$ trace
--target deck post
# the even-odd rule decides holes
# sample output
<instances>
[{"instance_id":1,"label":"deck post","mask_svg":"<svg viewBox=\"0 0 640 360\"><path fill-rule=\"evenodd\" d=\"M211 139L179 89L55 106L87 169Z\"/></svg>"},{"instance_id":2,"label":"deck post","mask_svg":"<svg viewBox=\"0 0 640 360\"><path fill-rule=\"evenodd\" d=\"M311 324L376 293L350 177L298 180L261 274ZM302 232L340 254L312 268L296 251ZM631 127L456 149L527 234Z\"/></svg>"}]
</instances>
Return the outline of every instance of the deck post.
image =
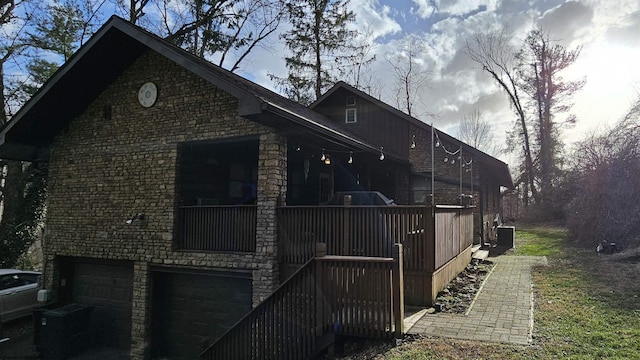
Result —
<instances>
[{"instance_id":1,"label":"deck post","mask_svg":"<svg viewBox=\"0 0 640 360\"><path fill-rule=\"evenodd\" d=\"M342 255L345 256L353 255L351 250L350 239L350 224L349 220L350 220L349 216L350 212L349 208L352 203L352 199L351 195L345 195L343 201L344 206L342 210L343 224L343 244Z\"/></svg>"},{"instance_id":2,"label":"deck post","mask_svg":"<svg viewBox=\"0 0 640 360\"><path fill-rule=\"evenodd\" d=\"M403 271L403 246L399 243L395 243L393 249L393 257L392 282L392 291L394 323L394 337L400 340L403 336L404 331L403 327L404 315L404 287L403 278L404 280Z\"/></svg>"},{"instance_id":3,"label":"deck post","mask_svg":"<svg viewBox=\"0 0 640 360\"><path fill-rule=\"evenodd\" d=\"M315 257L322 257L326 256L327 252L327 248L326 243L322 243L318 242L315 245Z\"/></svg>"}]
</instances>

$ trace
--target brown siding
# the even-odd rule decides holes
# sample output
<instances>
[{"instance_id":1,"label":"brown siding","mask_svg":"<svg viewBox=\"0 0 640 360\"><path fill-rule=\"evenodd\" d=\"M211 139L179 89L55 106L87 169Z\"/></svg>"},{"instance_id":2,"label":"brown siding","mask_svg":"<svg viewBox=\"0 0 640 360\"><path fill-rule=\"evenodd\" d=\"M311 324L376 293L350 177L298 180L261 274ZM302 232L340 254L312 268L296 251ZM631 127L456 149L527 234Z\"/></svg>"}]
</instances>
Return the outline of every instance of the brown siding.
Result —
<instances>
[{"instance_id":1,"label":"brown siding","mask_svg":"<svg viewBox=\"0 0 640 360\"><path fill-rule=\"evenodd\" d=\"M319 105L314 110L324 115L353 132L357 134L372 145L383 147L385 152L390 152L407 159L410 142L408 137L409 129L409 124L404 120L381 108L377 105L362 98L356 96L356 105L358 122L355 124L345 124L345 113L347 96L353 96L353 94L342 89L339 89Z\"/></svg>"}]
</instances>

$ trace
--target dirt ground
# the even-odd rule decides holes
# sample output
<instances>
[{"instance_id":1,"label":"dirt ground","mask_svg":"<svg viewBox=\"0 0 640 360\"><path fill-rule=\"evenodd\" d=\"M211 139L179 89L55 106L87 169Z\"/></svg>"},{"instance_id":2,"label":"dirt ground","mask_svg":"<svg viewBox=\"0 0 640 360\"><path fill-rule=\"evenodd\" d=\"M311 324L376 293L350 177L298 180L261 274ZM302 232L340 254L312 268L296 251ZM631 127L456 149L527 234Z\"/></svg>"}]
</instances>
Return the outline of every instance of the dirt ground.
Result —
<instances>
[{"instance_id":1,"label":"dirt ground","mask_svg":"<svg viewBox=\"0 0 640 360\"><path fill-rule=\"evenodd\" d=\"M8 322L2 325L2 330L3 329L1 338L8 338L8 340L0 344L0 359L4 360L7 359L22 359L26 360L31 359L39 359L39 357L34 344L33 331L33 321L31 317L26 317L24 318Z\"/></svg>"}]
</instances>

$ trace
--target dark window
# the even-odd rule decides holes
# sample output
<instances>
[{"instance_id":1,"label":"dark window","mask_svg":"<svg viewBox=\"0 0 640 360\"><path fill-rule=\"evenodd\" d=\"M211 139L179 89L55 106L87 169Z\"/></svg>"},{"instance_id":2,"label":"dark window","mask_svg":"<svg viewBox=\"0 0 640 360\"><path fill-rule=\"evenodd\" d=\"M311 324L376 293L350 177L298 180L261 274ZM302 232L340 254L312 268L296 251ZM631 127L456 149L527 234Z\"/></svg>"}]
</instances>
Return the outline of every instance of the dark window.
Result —
<instances>
[{"instance_id":1,"label":"dark window","mask_svg":"<svg viewBox=\"0 0 640 360\"><path fill-rule=\"evenodd\" d=\"M34 274L11 274L7 275L3 275L0 279L0 290L3 290L16 287L37 283L38 279L38 275Z\"/></svg>"},{"instance_id":2,"label":"dark window","mask_svg":"<svg viewBox=\"0 0 640 360\"><path fill-rule=\"evenodd\" d=\"M349 106L354 106L356 105L356 101L354 96L347 96L346 101L346 105Z\"/></svg>"},{"instance_id":3,"label":"dark window","mask_svg":"<svg viewBox=\"0 0 640 360\"><path fill-rule=\"evenodd\" d=\"M204 142L185 143L180 145L179 184L180 206L193 206L254 204L256 197L258 146L258 140L250 140L240 139L236 141L228 141L216 143Z\"/></svg>"},{"instance_id":4,"label":"dark window","mask_svg":"<svg viewBox=\"0 0 640 360\"><path fill-rule=\"evenodd\" d=\"M426 204L430 202L431 188L431 180L424 176L412 176L411 197L411 204Z\"/></svg>"}]
</instances>

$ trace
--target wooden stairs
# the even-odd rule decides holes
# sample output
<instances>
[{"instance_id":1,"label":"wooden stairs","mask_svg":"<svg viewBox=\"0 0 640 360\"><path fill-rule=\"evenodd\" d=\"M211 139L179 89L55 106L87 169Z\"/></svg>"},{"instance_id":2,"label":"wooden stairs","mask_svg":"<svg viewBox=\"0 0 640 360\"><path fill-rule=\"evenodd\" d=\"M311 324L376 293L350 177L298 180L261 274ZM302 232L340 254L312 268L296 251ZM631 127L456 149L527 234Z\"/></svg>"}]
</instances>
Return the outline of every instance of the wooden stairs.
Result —
<instances>
[{"instance_id":1,"label":"wooden stairs","mask_svg":"<svg viewBox=\"0 0 640 360\"><path fill-rule=\"evenodd\" d=\"M489 250L485 250L480 244L474 244L472 247L472 259L485 260L488 258L489 254Z\"/></svg>"}]
</instances>

